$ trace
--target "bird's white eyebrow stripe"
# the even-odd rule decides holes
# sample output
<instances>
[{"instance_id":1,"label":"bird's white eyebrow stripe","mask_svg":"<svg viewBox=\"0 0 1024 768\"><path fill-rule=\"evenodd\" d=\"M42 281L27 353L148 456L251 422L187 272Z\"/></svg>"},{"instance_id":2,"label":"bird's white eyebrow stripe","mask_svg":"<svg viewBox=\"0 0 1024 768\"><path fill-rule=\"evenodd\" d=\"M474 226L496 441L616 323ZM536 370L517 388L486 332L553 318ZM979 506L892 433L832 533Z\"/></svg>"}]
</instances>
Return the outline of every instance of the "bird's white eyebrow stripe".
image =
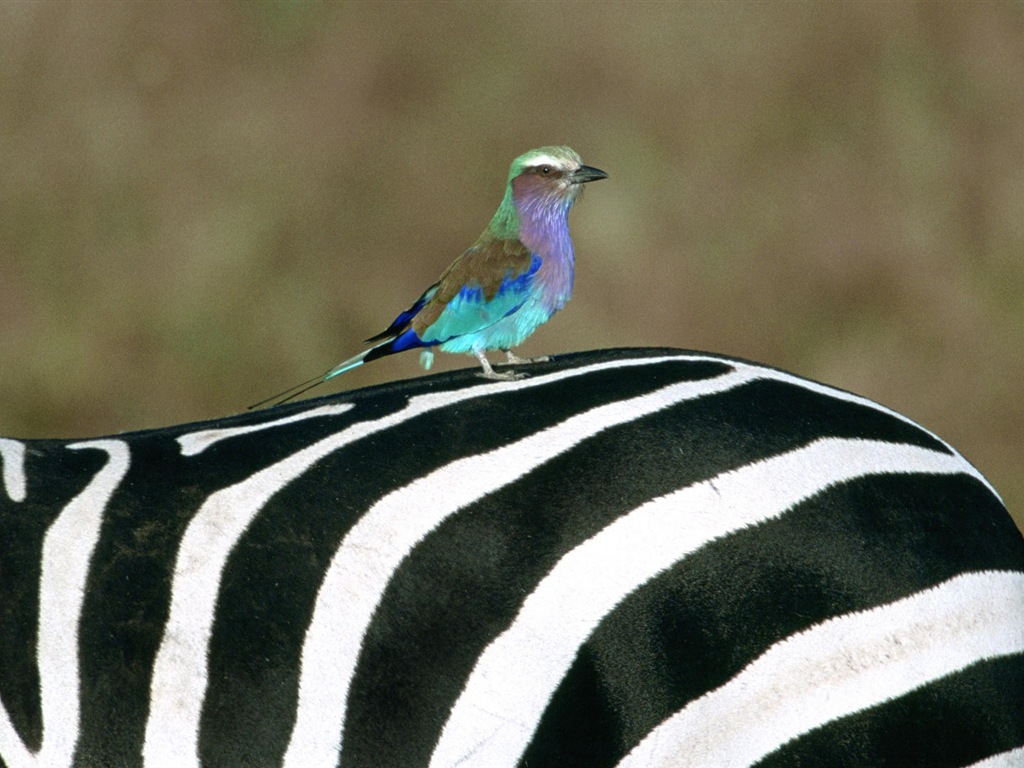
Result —
<instances>
[{"instance_id":1,"label":"bird's white eyebrow stripe","mask_svg":"<svg viewBox=\"0 0 1024 768\"><path fill-rule=\"evenodd\" d=\"M545 164L555 166L561 169L568 169L570 166L565 158L558 158L548 155L541 155L531 159L526 168L535 168Z\"/></svg>"}]
</instances>

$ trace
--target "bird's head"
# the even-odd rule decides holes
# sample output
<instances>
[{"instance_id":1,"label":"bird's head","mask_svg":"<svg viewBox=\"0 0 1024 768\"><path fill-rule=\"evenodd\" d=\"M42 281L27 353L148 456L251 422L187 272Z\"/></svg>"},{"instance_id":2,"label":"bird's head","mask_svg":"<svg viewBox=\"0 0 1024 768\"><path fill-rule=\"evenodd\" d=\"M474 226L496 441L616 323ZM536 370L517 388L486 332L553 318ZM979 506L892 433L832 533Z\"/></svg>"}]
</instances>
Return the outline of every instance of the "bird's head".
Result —
<instances>
[{"instance_id":1,"label":"bird's head","mask_svg":"<svg viewBox=\"0 0 1024 768\"><path fill-rule=\"evenodd\" d=\"M511 166L504 197L487 230L492 236L503 238L535 239L539 230L550 234L565 226L566 216L586 182L607 178L607 174L601 170L584 165L576 151L564 146L549 146L532 150L515 159Z\"/></svg>"},{"instance_id":2,"label":"bird's head","mask_svg":"<svg viewBox=\"0 0 1024 768\"><path fill-rule=\"evenodd\" d=\"M511 166L508 181L508 191L514 199L518 208L535 205L555 205L568 209L576 199L585 183L607 178L608 174L598 169L583 164L579 155L568 146L549 146L532 150L515 159Z\"/></svg>"}]
</instances>

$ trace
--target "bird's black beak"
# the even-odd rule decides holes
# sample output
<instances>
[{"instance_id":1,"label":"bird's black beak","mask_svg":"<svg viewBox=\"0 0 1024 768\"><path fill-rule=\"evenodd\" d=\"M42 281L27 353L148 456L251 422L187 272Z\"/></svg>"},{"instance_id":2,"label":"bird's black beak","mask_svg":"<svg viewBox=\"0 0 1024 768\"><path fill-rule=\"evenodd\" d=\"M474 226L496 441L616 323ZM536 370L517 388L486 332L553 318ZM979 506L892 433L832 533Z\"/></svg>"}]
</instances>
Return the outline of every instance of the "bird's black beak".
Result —
<instances>
[{"instance_id":1,"label":"bird's black beak","mask_svg":"<svg viewBox=\"0 0 1024 768\"><path fill-rule=\"evenodd\" d=\"M608 178L608 174L600 169L584 165L582 165L572 173L571 178L572 183L576 184L580 184L603 179Z\"/></svg>"}]
</instances>

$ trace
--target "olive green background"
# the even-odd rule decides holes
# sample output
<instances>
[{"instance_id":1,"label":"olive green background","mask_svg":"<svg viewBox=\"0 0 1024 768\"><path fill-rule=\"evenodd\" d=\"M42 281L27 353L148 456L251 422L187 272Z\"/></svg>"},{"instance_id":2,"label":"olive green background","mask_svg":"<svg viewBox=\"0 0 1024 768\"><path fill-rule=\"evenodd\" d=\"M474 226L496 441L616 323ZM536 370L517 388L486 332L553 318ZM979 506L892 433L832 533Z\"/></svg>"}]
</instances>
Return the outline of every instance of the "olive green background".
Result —
<instances>
[{"instance_id":1,"label":"olive green background","mask_svg":"<svg viewBox=\"0 0 1024 768\"><path fill-rule=\"evenodd\" d=\"M339 362L391 321L479 234L498 204L510 159L535 145L566 142L612 178L591 186L571 217L578 260L576 298L521 350L536 355L615 346L672 346L744 356L866 395L908 415L952 442L993 481L1021 523L1024 517L1024 3L612 3L0 2L0 434L19 437L88 436L223 416ZM322 394L420 374L415 353L373 363L320 390ZM471 365L470 359L441 356L435 370Z\"/></svg>"}]
</instances>

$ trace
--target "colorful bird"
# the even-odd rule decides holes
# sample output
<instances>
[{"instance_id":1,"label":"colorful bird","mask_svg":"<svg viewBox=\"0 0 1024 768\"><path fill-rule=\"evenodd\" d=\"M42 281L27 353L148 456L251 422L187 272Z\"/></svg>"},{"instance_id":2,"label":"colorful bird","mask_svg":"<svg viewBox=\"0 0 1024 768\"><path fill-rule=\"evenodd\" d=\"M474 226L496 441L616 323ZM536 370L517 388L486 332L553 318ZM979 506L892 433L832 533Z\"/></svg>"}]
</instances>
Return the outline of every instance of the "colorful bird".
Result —
<instances>
[{"instance_id":1,"label":"colorful bird","mask_svg":"<svg viewBox=\"0 0 1024 768\"><path fill-rule=\"evenodd\" d=\"M249 407L255 408L275 400L281 404L332 378L369 361L409 349L422 348L420 363L429 370L435 345L445 352L471 354L479 360L485 378L500 380L520 379L524 373L494 371L485 353L493 349L506 352L508 364L532 362L515 356L511 351L564 306L572 294L574 275L574 254L568 226L568 214L585 183L607 178L606 172L583 164L578 154L567 146L551 146L531 150L512 161L504 197L491 222L473 245L456 259L410 308L398 315L387 329L365 341L375 345L318 376Z\"/></svg>"}]
</instances>

